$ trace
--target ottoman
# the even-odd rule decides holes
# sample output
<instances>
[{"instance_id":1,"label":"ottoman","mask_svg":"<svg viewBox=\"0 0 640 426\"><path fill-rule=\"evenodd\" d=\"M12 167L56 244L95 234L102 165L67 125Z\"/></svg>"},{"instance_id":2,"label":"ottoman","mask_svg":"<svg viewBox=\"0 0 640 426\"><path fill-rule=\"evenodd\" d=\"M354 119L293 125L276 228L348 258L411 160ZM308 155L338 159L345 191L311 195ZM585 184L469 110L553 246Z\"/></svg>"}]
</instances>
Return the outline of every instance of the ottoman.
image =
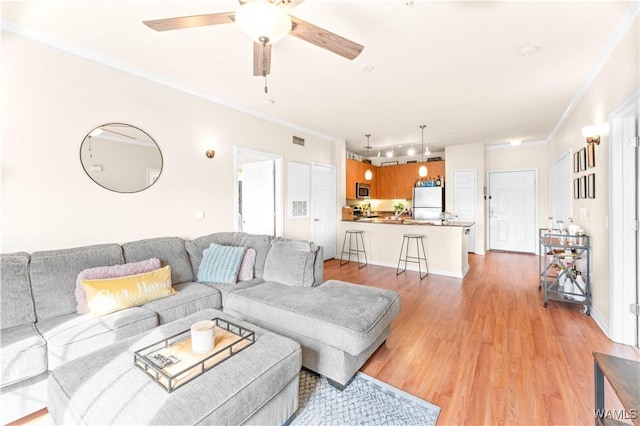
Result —
<instances>
[{"instance_id":1,"label":"ottoman","mask_svg":"<svg viewBox=\"0 0 640 426\"><path fill-rule=\"evenodd\" d=\"M325 376L334 387L343 390L358 370L386 339L390 333L390 324L400 311L399 295L393 291L335 280L330 280L316 287L295 287L273 282L266 282L257 286L235 291L228 295L224 303L224 311L244 320L293 339L302 344L302 366Z\"/></svg>"},{"instance_id":2,"label":"ottoman","mask_svg":"<svg viewBox=\"0 0 640 426\"><path fill-rule=\"evenodd\" d=\"M207 309L136 336L129 338L66 363L53 371L48 382L48 409L55 424L121 424L125 425L158 424L168 425L221 424L229 425L246 424L283 424L298 408L298 374L301 368L301 348L297 342L238 320L218 310ZM235 323L255 332L255 343L173 391L169 393L133 363L135 351L162 339L187 329L196 321L218 317Z\"/></svg>"}]
</instances>

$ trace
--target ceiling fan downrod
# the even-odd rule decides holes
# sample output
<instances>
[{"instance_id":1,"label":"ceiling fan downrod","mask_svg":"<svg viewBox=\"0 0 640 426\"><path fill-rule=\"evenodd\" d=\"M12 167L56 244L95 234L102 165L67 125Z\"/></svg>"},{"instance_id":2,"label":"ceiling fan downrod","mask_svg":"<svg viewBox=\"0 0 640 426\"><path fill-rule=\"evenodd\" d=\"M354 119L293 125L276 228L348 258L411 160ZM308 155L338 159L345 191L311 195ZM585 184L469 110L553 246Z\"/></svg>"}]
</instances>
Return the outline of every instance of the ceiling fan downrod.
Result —
<instances>
[{"instance_id":1,"label":"ceiling fan downrod","mask_svg":"<svg viewBox=\"0 0 640 426\"><path fill-rule=\"evenodd\" d=\"M260 36L259 40L263 45L262 54L263 52L263 67L262 74L264 78L264 84L265 82L264 90L265 94L268 94L268 85L266 69L267 69L267 59L266 46L269 41L269 38L265 36Z\"/></svg>"}]
</instances>

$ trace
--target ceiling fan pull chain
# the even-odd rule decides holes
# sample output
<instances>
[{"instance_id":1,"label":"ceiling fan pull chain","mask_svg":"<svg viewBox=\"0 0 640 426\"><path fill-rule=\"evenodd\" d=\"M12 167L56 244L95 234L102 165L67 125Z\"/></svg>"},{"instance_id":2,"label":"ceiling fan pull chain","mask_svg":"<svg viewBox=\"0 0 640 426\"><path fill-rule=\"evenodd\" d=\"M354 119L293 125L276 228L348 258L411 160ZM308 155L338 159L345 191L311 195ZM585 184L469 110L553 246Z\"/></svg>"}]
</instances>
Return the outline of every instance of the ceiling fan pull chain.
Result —
<instances>
[{"instance_id":1,"label":"ceiling fan pull chain","mask_svg":"<svg viewBox=\"0 0 640 426\"><path fill-rule=\"evenodd\" d=\"M268 93L267 80L267 76L265 73L264 77L265 81L265 84L264 91L266 95Z\"/></svg>"}]
</instances>

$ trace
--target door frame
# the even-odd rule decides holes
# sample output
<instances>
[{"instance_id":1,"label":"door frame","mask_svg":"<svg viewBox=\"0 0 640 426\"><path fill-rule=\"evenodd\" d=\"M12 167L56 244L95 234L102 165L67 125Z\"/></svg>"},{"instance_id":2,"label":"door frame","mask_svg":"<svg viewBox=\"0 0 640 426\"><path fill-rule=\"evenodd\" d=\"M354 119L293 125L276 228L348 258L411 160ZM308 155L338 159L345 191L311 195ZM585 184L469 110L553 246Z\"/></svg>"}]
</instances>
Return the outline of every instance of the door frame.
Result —
<instances>
[{"instance_id":1,"label":"door frame","mask_svg":"<svg viewBox=\"0 0 640 426\"><path fill-rule=\"evenodd\" d=\"M284 157L280 155L245 147L238 145L234 145L234 166L233 170L234 176L234 231L238 232L240 230L239 223L239 209L238 170L241 165L238 160L239 155L243 153L250 154L265 160L273 160L275 169L274 182L275 231L275 236L282 236L284 227L283 182L283 167Z\"/></svg>"},{"instance_id":2,"label":"door frame","mask_svg":"<svg viewBox=\"0 0 640 426\"><path fill-rule=\"evenodd\" d=\"M474 220L473 218L475 228L474 231L474 240L475 246L467 251L477 254L484 254L477 251L478 243L478 231L477 233L478 225L478 179L478 172L477 168L470 168L468 169L458 169L452 170L451 174L452 180L452 191L455 191L456 173L461 172L473 172L474 177L473 196L473 202ZM455 196L452 195L451 199L452 207L452 214L456 215L455 214Z\"/></svg>"},{"instance_id":3,"label":"door frame","mask_svg":"<svg viewBox=\"0 0 640 426\"><path fill-rule=\"evenodd\" d=\"M638 345L638 319L632 320L628 305L638 302L638 262L638 253L635 253L635 268L629 259L634 257L630 253L626 252L625 247L638 247L635 239L640 237L637 233L629 232L629 223L623 223L625 217L633 217L637 202L629 203L629 190L623 193L623 182L632 182L636 177L631 170L625 170L623 166L624 154L623 146L625 142L617 138L617 125L623 118L631 116L635 113L636 119L636 133L638 131L640 92L636 91L617 109L609 117L610 126L609 149L609 168L610 172L609 193L610 283L610 303L609 336L614 341L631 345Z\"/></svg>"},{"instance_id":4,"label":"door frame","mask_svg":"<svg viewBox=\"0 0 640 426\"><path fill-rule=\"evenodd\" d=\"M534 249L531 253L538 254L539 250L539 244L536 243L538 239L537 225L539 223L538 212L539 205L538 194L539 189L538 184L539 181L538 176L538 168L528 168L526 169L518 169L496 170L487 171L486 179L487 189L487 197L491 192L490 183L491 185L491 175L495 173L534 172L534 182L533 187L534 203L533 212L534 216L533 220L534 226L533 232L534 240ZM486 199L485 204L486 230L487 246L487 250L491 250L491 222L489 217L490 199ZM522 252L525 253L529 253L529 252Z\"/></svg>"},{"instance_id":5,"label":"door frame","mask_svg":"<svg viewBox=\"0 0 640 426\"><path fill-rule=\"evenodd\" d=\"M312 194L311 198L312 206L311 210L312 214L311 221L311 234L314 241L316 240L314 223L315 209L317 198L315 192L314 169L315 166L331 168L333 175L334 184L332 187L332 193L331 200L333 200L333 204L330 210L334 215L330 218L333 224L332 241L334 249L334 253L337 257L337 222L338 218L337 207L337 170L335 165L313 161L311 168L311 182Z\"/></svg>"}]
</instances>

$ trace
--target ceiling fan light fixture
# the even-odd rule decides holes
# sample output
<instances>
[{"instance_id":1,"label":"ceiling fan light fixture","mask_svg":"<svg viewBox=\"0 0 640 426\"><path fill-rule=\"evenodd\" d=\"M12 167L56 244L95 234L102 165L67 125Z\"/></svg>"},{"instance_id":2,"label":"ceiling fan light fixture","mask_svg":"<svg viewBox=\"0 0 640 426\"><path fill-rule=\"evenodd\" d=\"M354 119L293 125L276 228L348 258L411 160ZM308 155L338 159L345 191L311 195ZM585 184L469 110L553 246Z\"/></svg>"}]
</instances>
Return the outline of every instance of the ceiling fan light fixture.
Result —
<instances>
[{"instance_id":1,"label":"ceiling fan light fixture","mask_svg":"<svg viewBox=\"0 0 640 426\"><path fill-rule=\"evenodd\" d=\"M292 22L290 17L285 10L277 6L266 0L254 0L243 5L235 12L235 22L243 33L256 42L264 44L272 44L277 42L290 33L292 26Z\"/></svg>"}]
</instances>

